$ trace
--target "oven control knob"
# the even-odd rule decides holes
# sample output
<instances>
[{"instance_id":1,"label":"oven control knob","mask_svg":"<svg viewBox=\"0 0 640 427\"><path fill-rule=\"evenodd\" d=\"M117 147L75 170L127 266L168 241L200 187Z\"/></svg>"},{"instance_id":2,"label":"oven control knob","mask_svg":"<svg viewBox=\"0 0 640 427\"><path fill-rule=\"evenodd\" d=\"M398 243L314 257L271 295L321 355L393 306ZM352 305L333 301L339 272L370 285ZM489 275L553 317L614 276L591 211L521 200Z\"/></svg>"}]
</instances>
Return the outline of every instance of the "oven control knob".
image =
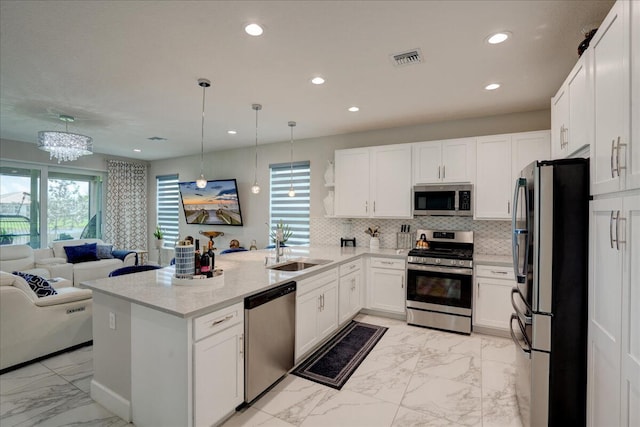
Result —
<instances>
[{"instance_id":1,"label":"oven control knob","mask_svg":"<svg viewBox=\"0 0 640 427\"><path fill-rule=\"evenodd\" d=\"M450 260L450 265L455 265L455 260Z\"/></svg>"},{"instance_id":2,"label":"oven control knob","mask_svg":"<svg viewBox=\"0 0 640 427\"><path fill-rule=\"evenodd\" d=\"M464 265L464 261L462 260L460 260L459 263L460 266L463 266Z\"/></svg>"},{"instance_id":3,"label":"oven control knob","mask_svg":"<svg viewBox=\"0 0 640 427\"><path fill-rule=\"evenodd\" d=\"M441 260L437 258L436 257L435 262L436 264L440 264L441 262Z\"/></svg>"}]
</instances>

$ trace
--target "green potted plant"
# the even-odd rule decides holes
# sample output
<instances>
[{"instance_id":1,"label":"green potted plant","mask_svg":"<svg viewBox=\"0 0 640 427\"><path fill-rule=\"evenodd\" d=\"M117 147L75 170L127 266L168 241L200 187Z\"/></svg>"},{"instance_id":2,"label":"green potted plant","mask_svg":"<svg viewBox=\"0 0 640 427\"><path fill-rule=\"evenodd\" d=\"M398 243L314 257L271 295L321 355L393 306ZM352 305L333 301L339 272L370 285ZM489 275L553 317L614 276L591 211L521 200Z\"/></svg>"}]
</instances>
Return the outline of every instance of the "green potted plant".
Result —
<instances>
[{"instance_id":1,"label":"green potted plant","mask_svg":"<svg viewBox=\"0 0 640 427\"><path fill-rule=\"evenodd\" d=\"M276 228L270 230L270 236L271 240L275 245L277 231L282 230L282 239L280 243L282 245L291 237L293 233L288 224L284 224L282 220L281 220L276 224Z\"/></svg>"},{"instance_id":2,"label":"green potted plant","mask_svg":"<svg viewBox=\"0 0 640 427\"><path fill-rule=\"evenodd\" d=\"M163 229L158 225L157 225L153 235L156 239L156 248L158 249L162 248L164 241L164 235L165 233Z\"/></svg>"}]
</instances>

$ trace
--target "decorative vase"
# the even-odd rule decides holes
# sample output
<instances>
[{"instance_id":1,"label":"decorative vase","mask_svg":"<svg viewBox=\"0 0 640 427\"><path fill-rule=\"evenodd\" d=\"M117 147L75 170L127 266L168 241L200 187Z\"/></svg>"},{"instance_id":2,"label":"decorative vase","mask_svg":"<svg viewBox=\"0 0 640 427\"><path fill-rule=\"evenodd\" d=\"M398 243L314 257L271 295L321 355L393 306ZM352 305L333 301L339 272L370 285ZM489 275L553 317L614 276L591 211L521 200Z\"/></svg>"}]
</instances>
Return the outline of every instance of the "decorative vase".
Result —
<instances>
[{"instance_id":1,"label":"decorative vase","mask_svg":"<svg viewBox=\"0 0 640 427\"><path fill-rule=\"evenodd\" d=\"M326 169L324 175L325 185L333 185L334 183L334 164L330 159L327 163Z\"/></svg>"},{"instance_id":2,"label":"decorative vase","mask_svg":"<svg viewBox=\"0 0 640 427\"><path fill-rule=\"evenodd\" d=\"M163 247L164 241L163 239L156 239L155 241L155 245L156 249L161 249Z\"/></svg>"},{"instance_id":3,"label":"decorative vase","mask_svg":"<svg viewBox=\"0 0 640 427\"><path fill-rule=\"evenodd\" d=\"M378 237L371 237L370 242L370 249L379 249L380 245L380 242Z\"/></svg>"},{"instance_id":4,"label":"decorative vase","mask_svg":"<svg viewBox=\"0 0 640 427\"><path fill-rule=\"evenodd\" d=\"M323 200L325 212L327 216L333 216L334 214L334 191L329 191L328 194Z\"/></svg>"}]
</instances>

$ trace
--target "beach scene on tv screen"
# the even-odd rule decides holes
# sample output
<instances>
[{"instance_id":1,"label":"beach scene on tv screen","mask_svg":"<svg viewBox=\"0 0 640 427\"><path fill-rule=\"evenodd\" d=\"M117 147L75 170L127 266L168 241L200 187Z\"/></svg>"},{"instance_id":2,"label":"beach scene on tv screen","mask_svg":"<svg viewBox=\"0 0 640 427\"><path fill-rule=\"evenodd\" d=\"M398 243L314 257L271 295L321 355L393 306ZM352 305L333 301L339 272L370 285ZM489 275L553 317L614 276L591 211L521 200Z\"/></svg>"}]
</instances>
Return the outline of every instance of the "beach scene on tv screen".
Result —
<instances>
[{"instance_id":1,"label":"beach scene on tv screen","mask_svg":"<svg viewBox=\"0 0 640 427\"><path fill-rule=\"evenodd\" d=\"M180 183L180 190L186 221L187 223L192 224L227 225L242 225L242 220L235 180L225 180L223 181L209 181L206 187L202 189L196 187L195 182Z\"/></svg>"}]
</instances>

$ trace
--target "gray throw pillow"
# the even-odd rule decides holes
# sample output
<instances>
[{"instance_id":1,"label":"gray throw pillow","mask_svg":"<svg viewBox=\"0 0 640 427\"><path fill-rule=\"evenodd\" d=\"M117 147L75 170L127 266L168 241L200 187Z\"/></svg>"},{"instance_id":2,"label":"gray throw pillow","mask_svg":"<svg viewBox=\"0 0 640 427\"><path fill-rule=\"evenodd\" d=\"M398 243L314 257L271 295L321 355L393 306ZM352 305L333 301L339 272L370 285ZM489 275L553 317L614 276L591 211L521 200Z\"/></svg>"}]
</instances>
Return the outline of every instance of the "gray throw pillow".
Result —
<instances>
[{"instance_id":1,"label":"gray throw pillow","mask_svg":"<svg viewBox=\"0 0 640 427\"><path fill-rule=\"evenodd\" d=\"M100 259L113 259L114 257L112 253L112 251L113 245L109 245L105 244L104 245L98 244L97 247L97 257Z\"/></svg>"}]
</instances>

